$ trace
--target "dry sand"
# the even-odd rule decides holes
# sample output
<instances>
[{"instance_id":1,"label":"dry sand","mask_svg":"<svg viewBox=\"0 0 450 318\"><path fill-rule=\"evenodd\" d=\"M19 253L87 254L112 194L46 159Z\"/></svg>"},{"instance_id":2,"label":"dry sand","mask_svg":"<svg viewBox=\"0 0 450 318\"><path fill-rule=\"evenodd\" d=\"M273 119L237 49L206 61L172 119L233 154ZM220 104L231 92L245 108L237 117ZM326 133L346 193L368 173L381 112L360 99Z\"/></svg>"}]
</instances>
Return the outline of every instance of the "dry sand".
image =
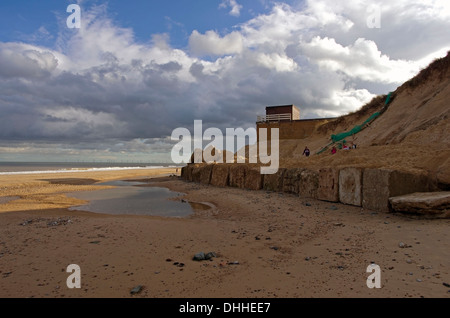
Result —
<instances>
[{"instance_id":1,"label":"dry sand","mask_svg":"<svg viewBox=\"0 0 450 318\"><path fill-rule=\"evenodd\" d=\"M67 207L81 202L67 198L64 193L97 189L93 182L117 179L147 178L161 174L174 173L174 170L154 171L138 170L134 171L97 172L73 174L2 176L0 185L0 243L0 297L34 297L39 298L80 297L107 298L113 297L182 298L232 298L365 297L450 297L450 261L449 220L424 220L393 214L376 213L359 208L307 199L292 195L206 186L182 181L175 177L149 180L148 186L163 186L186 194L185 199L191 202L206 202L213 205L212 210L199 209L188 218L170 218L143 216L119 216L68 211ZM381 289L370 289L366 286L367 268L372 261L381 266ZM70 274L65 271L69 264L78 264L81 269L81 289L68 289L65 283ZM195 253L202 252L216 252L217 256L210 261L198 262L191 260ZM130 290L139 285L145 286L138 295L130 296Z\"/></svg>"}]
</instances>

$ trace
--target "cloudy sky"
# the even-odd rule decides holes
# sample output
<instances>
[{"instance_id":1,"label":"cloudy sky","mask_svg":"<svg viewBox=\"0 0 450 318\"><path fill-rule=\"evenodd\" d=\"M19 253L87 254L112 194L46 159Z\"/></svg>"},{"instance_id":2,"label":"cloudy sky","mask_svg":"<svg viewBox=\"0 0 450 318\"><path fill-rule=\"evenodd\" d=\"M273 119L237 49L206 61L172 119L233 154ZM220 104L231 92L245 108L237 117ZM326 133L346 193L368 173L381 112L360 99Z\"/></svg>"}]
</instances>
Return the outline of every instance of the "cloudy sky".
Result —
<instances>
[{"instance_id":1,"label":"cloudy sky","mask_svg":"<svg viewBox=\"0 0 450 318\"><path fill-rule=\"evenodd\" d=\"M0 5L0 161L44 161L121 160L153 162L170 162L170 152L174 144L169 138L175 128L186 127L192 131L194 120L202 120L204 127L233 128L254 128L257 115L263 115L265 106L295 104L300 108L302 119L338 116L358 109L376 95L388 93L413 76L435 58L444 56L450 48L450 0L355 0L349 1L327 0L310 1L230 0L82 0L47 0L43 1L1 0ZM81 28L68 28L67 18L72 14L66 10L71 3L81 6Z\"/></svg>"}]
</instances>

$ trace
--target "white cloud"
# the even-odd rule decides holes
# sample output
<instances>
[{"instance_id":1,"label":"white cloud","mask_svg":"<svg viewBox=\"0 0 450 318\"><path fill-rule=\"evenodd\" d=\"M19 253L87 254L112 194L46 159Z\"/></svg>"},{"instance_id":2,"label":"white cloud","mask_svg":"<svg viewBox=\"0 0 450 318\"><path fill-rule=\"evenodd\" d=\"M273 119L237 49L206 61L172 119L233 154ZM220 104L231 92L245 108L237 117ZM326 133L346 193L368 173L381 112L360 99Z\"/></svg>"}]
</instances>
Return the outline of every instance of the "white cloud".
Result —
<instances>
[{"instance_id":1,"label":"white cloud","mask_svg":"<svg viewBox=\"0 0 450 318\"><path fill-rule=\"evenodd\" d=\"M238 4L236 0L223 0L219 6L219 8L230 8L230 10L229 14L236 17L240 16L240 13L243 7L242 5Z\"/></svg>"},{"instance_id":2,"label":"white cloud","mask_svg":"<svg viewBox=\"0 0 450 318\"><path fill-rule=\"evenodd\" d=\"M307 43L302 43L300 46L302 52L319 65L333 72L342 72L352 78L358 78L365 81L371 81L385 83L399 83L412 77L419 70L422 65L411 61L397 60L391 60L388 56L381 54L375 42L361 38L357 39L353 44L345 47L337 43L335 39L325 38L321 38L317 36Z\"/></svg>"},{"instance_id":3,"label":"white cloud","mask_svg":"<svg viewBox=\"0 0 450 318\"><path fill-rule=\"evenodd\" d=\"M54 55L51 52L34 46L17 43L0 43L0 75L7 77L15 77L17 76L29 78L37 78L47 76L56 69L58 62Z\"/></svg>"},{"instance_id":4,"label":"white cloud","mask_svg":"<svg viewBox=\"0 0 450 318\"><path fill-rule=\"evenodd\" d=\"M210 55L221 56L225 55L241 53L243 49L243 40L242 36L239 32L235 31L230 33L224 37L220 37L215 31L207 31L204 35L199 33L198 31L194 30L191 35L189 39L189 45L191 50L193 54L198 55Z\"/></svg>"}]
</instances>

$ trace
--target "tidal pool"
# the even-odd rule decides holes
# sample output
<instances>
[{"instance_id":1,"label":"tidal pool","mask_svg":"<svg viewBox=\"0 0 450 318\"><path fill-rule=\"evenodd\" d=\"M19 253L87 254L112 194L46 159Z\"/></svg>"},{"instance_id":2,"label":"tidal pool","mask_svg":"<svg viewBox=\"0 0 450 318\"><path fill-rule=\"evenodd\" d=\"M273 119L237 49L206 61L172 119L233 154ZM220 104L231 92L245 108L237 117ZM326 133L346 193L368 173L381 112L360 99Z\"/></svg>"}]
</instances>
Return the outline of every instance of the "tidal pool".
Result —
<instances>
[{"instance_id":1,"label":"tidal pool","mask_svg":"<svg viewBox=\"0 0 450 318\"><path fill-rule=\"evenodd\" d=\"M88 204L79 206L71 207L70 210L74 210L117 215L142 215L172 217L186 217L194 212L192 206L188 203L177 200L169 200L182 196L182 193L174 192L166 188L158 187L142 187L145 183L138 182L116 181L98 184L101 185L107 185L116 186L116 188L99 190L95 191L70 193L69 196L90 202Z\"/></svg>"}]
</instances>

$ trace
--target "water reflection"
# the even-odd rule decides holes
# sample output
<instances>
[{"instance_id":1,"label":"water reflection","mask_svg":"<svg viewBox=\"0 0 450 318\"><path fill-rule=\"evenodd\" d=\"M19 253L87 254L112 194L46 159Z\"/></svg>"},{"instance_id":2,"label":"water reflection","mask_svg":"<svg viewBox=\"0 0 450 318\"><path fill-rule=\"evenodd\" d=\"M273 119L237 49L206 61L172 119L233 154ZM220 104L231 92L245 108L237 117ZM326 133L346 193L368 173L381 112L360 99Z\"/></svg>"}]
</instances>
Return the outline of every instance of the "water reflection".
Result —
<instances>
[{"instance_id":1,"label":"water reflection","mask_svg":"<svg viewBox=\"0 0 450 318\"><path fill-rule=\"evenodd\" d=\"M185 195L181 193L170 191L169 189L160 187L143 187L138 185L146 184L141 182L115 181L98 184L114 186L118 188L100 190L89 192L80 192L67 194L69 196L90 202L85 205L70 208L70 210L86 211L90 212L107 214L122 215L143 215L172 217L186 217L194 212L192 206L188 203L177 200L169 200Z\"/></svg>"}]
</instances>

